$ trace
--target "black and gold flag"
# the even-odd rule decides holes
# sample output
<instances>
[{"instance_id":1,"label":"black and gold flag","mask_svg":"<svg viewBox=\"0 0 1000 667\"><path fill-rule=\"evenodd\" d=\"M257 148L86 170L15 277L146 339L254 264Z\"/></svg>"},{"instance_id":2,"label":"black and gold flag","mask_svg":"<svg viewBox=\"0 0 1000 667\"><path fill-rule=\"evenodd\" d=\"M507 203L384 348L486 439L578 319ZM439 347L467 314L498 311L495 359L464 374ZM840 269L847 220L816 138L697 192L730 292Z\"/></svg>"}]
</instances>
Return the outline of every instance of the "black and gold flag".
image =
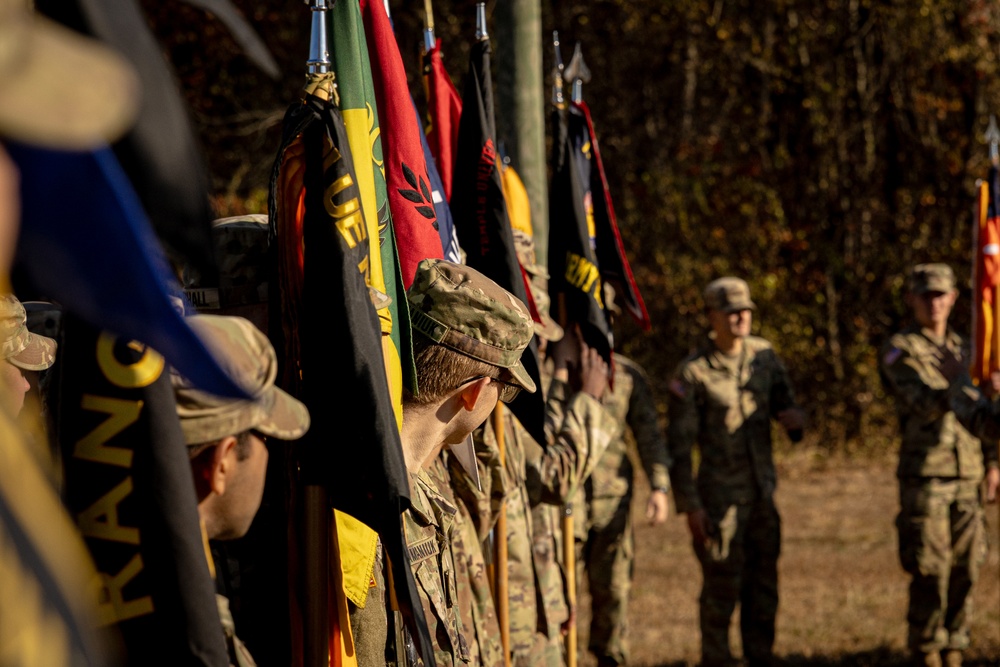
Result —
<instances>
[{"instance_id":1,"label":"black and gold flag","mask_svg":"<svg viewBox=\"0 0 1000 667\"><path fill-rule=\"evenodd\" d=\"M164 358L146 346L98 330L67 314L60 354L60 376L57 420L65 470L65 498L70 512L77 523L97 567L102 583L98 621L100 626L117 627L125 644L127 665L199 665L225 667L229 664L197 508L197 499L187 451L177 417L168 368Z\"/></svg>"}]
</instances>

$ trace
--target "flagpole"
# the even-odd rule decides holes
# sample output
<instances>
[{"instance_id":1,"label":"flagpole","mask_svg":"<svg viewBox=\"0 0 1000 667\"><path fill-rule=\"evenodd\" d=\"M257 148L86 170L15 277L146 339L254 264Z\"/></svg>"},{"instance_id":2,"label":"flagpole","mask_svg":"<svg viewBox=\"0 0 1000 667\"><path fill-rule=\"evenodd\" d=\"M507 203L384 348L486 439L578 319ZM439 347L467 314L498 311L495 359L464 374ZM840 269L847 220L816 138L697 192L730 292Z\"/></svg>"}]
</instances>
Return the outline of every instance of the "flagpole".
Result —
<instances>
[{"instance_id":1,"label":"flagpole","mask_svg":"<svg viewBox=\"0 0 1000 667\"><path fill-rule=\"evenodd\" d=\"M324 484L313 481L305 484L303 490L303 570L305 582L303 632L303 667L327 667L330 663L330 591L331 539L336 539L330 532L336 528L332 525L332 514L329 509L328 491ZM336 93L324 86L313 85L330 71L329 47L327 25L328 0L310 0L311 20L309 55L307 62L307 90L311 94L328 99Z\"/></svg>"},{"instance_id":2,"label":"flagpole","mask_svg":"<svg viewBox=\"0 0 1000 667\"><path fill-rule=\"evenodd\" d=\"M432 3L432 0L424 0L425 19L424 42L424 47L425 53L429 53L434 47L436 43Z\"/></svg>"}]
</instances>

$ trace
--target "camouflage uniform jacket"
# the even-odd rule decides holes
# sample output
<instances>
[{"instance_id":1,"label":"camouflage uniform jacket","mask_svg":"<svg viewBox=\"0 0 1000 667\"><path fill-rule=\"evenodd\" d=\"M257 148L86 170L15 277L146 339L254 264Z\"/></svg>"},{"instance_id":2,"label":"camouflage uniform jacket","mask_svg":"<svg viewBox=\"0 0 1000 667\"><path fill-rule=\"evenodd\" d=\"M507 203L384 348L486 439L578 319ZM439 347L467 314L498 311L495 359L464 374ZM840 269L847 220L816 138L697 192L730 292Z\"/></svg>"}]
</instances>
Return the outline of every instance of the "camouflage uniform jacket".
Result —
<instances>
[{"instance_id":1,"label":"camouflage uniform jacket","mask_svg":"<svg viewBox=\"0 0 1000 667\"><path fill-rule=\"evenodd\" d=\"M412 568L420 595L434 648L435 661L439 667L464 666L470 662L470 654L457 607L458 602L455 584L455 571L450 546L457 509L445 500L424 471L411 476L411 508L403 513L403 528Z\"/></svg>"},{"instance_id":2,"label":"camouflage uniform jacket","mask_svg":"<svg viewBox=\"0 0 1000 667\"><path fill-rule=\"evenodd\" d=\"M776 477L772 455L771 420L777 413L794 405L794 395L784 366L767 340L748 335L743 341L742 353L731 358L719 351L711 338L696 352L680 363L670 382L670 408L668 436L673 463L670 471L677 510L682 513L698 510L706 505L718 509L770 496L775 489ZM692 467L692 448L698 444L701 457L696 483Z\"/></svg>"},{"instance_id":3,"label":"camouflage uniform jacket","mask_svg":"<svg viewBox=\"0 0 1000 667\"><path fill-rule=\"evenodd\" d=\"M447 501L457 508L450 544L454 564L459 614L470 651L470 665L489 667L502 666L504 662L499 626L485 561L482 542L479 537L468 504L459 494L467 494L475 484L454 457L444 450L427 469L427 473ZM489 473L480 465L480 476Z\"/></svg>"},{"instance_id":4,"label":"camouflage uniform jacket","mask_svg":"<svg viewBox=\"0 0 1000 667\"><path fill-rule=\"evenodd\" d=\"M995 439L984 445L965 428L972 425L974 404L963 400L972 384L967 375L950 384L938 371L942 350L965 359L964 340L950 329L939 342L931 331L914 325L893 336L881 352L880 371L887 391L895 396L902 440L897 475L900 479L935 477L980 480L984 474L984 462L996 466L997 454ZM980 433L979 427L972 426L973 430Z\"/></svg>"},{"instance_id":5,"label":"camouflage uniform jacket","mask_svg":"<svg viewBox=\"0 0 1000 667\"><path fill-rule=\"evenodd\" d=\"M506 503L511 650L520 656L531 650L538 632L553 637L564 618L546 618L547 602L558 599L555 609L564 609L562 574L555 560L554 544L549 540L537 549L532 507L543 501L560 503L588 475L609 443L614 432L614 421L595 399L581 392L567 399L565 391L561 386L549 400L561 403L552 414L561 415L561 421L548 423L547 432L553 435L544 451L509 412L505 411L505 469L510 488ZM491 426L482 431L482 442L492 449L496 449L496 436Z\"/></svg>"},{"instance_id":6,"label":"camouflage uniform jacket","mask_svg":"<svg viewBox=\"0 0 1000 667\"><path fill-rule=\"evenodd\" d=\"M614 358L615 365L613 387L602 400L602 404L616 421L616 433L611 443L573 502L574 508L578 509L577 516L583 517L584 502L594 498L623 498L630 495L633 481L633 467L627 451L626 426L630 429L635 440L639 456L652 489L669 490L669 456L663 430L659 426L655 405L647 377L643 369L630 359L615 353ZM585 539L589 522L581 518L575 524L578 537Z\"/></svg>"}]
</instances>

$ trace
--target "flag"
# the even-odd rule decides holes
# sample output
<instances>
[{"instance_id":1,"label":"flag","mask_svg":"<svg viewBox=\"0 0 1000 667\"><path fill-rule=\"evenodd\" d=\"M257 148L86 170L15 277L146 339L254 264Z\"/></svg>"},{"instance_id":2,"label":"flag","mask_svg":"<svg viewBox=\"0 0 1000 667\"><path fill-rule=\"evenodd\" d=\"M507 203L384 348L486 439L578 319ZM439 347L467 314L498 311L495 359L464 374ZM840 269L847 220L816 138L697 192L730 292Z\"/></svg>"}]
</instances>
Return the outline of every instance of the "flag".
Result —
<instances>
[{"instance_id":1,"label":"flag","mask_svg":"<svg viewBox=\"0 0 1000 667\"><path fill-rule=\"evenodd\" d=\"M271 331L278 349L284 351L286 386L309 406L313 424L303 440L303 476L327 483L332 505L378 531L392 566L400 609L426 656L431 644L405 546L401 514L409 505L409 487L382 354L382 332L369 289L367 272L371 270L369 236L347 136L340 113L329 100L310 94L303 103L292 105L285 117L282 143L273 167L268 209L277 240L279 289L275 290L272 317L282 323ZM332 91L332 75L323 83L314 89ZM371 162L367 152L361 160Z\"/></svg>"},{"instance_id":2,"label":"flag","mask_svg":"<svg viewBox=\"0 0 1000 667\"><path fill-rule=\"evenodd\" d=\"M194 481L176 410L168 369L163 357L145 345L101 331L69 315L64 320L64 341L60 348L62 371L58 389L57 420L65 472L65 499L97 566L102 586L98 625L117 626L125 643L127 665L176 664L226 667L229 663L203 534L200 525Z\"/></svg>"},{"instance_id":3,"label":"flag","mask_svg":"<svg viewBox=\"0 0 1000 667\"><path fill-rule=\"evenodd\" d=\"M444 66L441 55L441 42L437 39L434 47L424 55L423 70L428 108L427 113L429 124L427 139L443 184L446 199L451 202L455 160L458 140L458 130L462 108L462 100Z\"/></svg>"},{"instance_id":4,"label":"flag","mask_svg":"<svg viewBox=\"0 0 1000 667\"><path fill-rule=\"evenodd\" d=\"M444 193L444 185L436 166L425 134L421 126L420 131L421 143L428 169L428 174L430 179L432 196L436 212L439 232L445 259L457 263L461 263L461 252L449 205ZM414 112L417 116L419 124L419 115L414 104Z\"/></svg>"},{"instance_id":5,"label":"flag","mask_svg":"<svg viewBox=\"0 0 1000 667\"><path fill-rule=\"evenodd\" d=\"M460 122L451 201L451 207L460 244L467 254L467 264L490 278L531 308L526 275L518 263L503 193L496 147L492 82L490 71L490 45L488 39L475 42L471 49L469 70L464 84L463 111ZM544 442L544 402L541 391L532 393L522 392L509 406L521 423L538 442ZM525 368L540 388L540 383L536 341L532 340L522 357Z\"/></svg>"},{"instance_id":6,"label":"flag","mask_svg":"<svg viewBox=\"0 0 1000 667\"><path fill-rule=\"evenodd\" d=\"M39 0L36 4L41 11L75 29L98 38L123 55L136 69L142 84L143 98L138 118L131 131L114 146L115 153L133 185L156 231L172 258L185 261L210 280L214 280L216 269L209 227L213 216L208 196L209 180L202 153L194 137L186 106L179 92L173 73L149 27L138 2L134 0Z\"/></svg>"},{"instance_id":7,"label":"flag","mask_svg":"<svg viewBox=\"0 0 1000 667\"><path fill-rule=\"evenodd\" d=\"M140 203L110 149L88 152L68 152L40 149L9 141L6 146L19 171L22 218L16 257L15 278L29 281L31 289L22 291L42 294L96 327L151 345L187 378L201 388L218 395L244 398L246 393L222 370L196 334L190 329L170 299L172 276Z\"/></svg>"},{"instance_id":8,"label":"flag","mask_svg":"<svg viewBox=\"0 0 1000 667\"><path fill-rule=\"evenodd\" d=\"M618 294L620 294L625 307L640 326L647 331L652 327L646 308L634 279L624 248L617 222L597 139L589 109L585 102L572 103L582 114L586 121L592 156L592 164L590 185L595 233L597 262L603 281L619 285Z\"/></svg>"},{"instance_id":9,"label":"flag","mask_svg":"<svg viewBox=\"0 0 1000 667\"><path fill-rule=\"evenodd\" d=\"M530 204L525 186L517 173L511 166L504 164L501 170L501 178L503 187L504 197L513 230L518 230L533 238L533 228L531 218Z\"/></svg>"},{"instance_id":10,"label":"flag","mask_svg":"<svg viewBox=\"0 0 1000 667\"><path fill-rule=\"evenodd\" d=\"M1000 174L996 166L991 166L987 180L979 183L977 195L977 223L974 228L975 240L975 258L973 279L975 304L973 315L975 336L971 366L971 375L977 384L988 383L991 373L1000 370L1000 318L997 313L1000 308L1000 238Z\"/></svg>"},{"instance_id":11,"label":"flag","mask_svg":"<svg viewBox=\"0 0 1000 667\"><path fill-rule=\"evenodd\" d=\"M585 341L611 363L611 352L613 348L613 333L606 315L603 297L603 282L597 259L597 236L590 184L592 180L591 144L586 119L578 108L571 106L566 109L555 109L554 117L553 161L549 203L549 249L548 266L550 275L549 292L553 303L564 303L566 323L579 323Z\"/></svg>"},{"instance_id":12,"label":"flag","mask_svg":"<svg viewBox=\"0 0 1000 667\"><path fill-rule=\"evenodd\" d=\"M409 289L420 261L427 258L444 258L429 174L421 145L419 124L413 112L413 103L408 91L405 71L393 31L382 0L361 0L361 11L364 23L373 82L379 113L379 122L385 160L384 166L388 197L404 286Z\"/></svg>"},{"instance_id":13,"label":"flag","mask_svg":"<svg viewBox=\"0 0 1000 667\"><path fill-rule=\"evenodd\" d=\"M389 297L388 305L379 308L381 331L387 335L383 345L397 425L402 428L402 387L404 383L415 391L415 374L412 357L412 335L388 198L378 109L360 9L359 0L341 0L326 13L332 24L333 46L330 55L336 75L341 110L354 162L370 247L368 284Z\"/></svg>"}]
</instances>

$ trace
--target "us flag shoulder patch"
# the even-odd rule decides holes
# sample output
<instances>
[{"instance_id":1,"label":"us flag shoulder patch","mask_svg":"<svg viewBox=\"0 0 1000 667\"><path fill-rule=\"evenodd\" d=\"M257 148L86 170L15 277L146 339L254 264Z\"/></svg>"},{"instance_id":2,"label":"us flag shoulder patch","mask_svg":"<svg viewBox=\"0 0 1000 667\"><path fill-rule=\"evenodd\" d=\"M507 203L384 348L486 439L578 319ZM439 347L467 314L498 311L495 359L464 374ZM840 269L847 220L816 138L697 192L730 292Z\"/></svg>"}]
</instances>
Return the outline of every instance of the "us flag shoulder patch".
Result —
<instances>
[{"instance_id":1,"label":"us flag shoulder patch","mask_svg":"<svg viewBox=\"0 0 1000 667\"><path fill-rule=\"evenodd\" d=\"M669 389L673 394L682 399L686 397L687 387L680 379L676 378L669 383Z\"/></svg>"},{"instance_id":2,"label":"us flag shoulder patch","mask_svg":"<svg viewBox=\"0 0 1000 667\"><path fill-rule=\"evenodd\" d=\"M900 357L904 353L899 348L893 347L885 353L883 357L883 361L884 365L889 366L893 365Z\"/></svg>"}]
</instances>

